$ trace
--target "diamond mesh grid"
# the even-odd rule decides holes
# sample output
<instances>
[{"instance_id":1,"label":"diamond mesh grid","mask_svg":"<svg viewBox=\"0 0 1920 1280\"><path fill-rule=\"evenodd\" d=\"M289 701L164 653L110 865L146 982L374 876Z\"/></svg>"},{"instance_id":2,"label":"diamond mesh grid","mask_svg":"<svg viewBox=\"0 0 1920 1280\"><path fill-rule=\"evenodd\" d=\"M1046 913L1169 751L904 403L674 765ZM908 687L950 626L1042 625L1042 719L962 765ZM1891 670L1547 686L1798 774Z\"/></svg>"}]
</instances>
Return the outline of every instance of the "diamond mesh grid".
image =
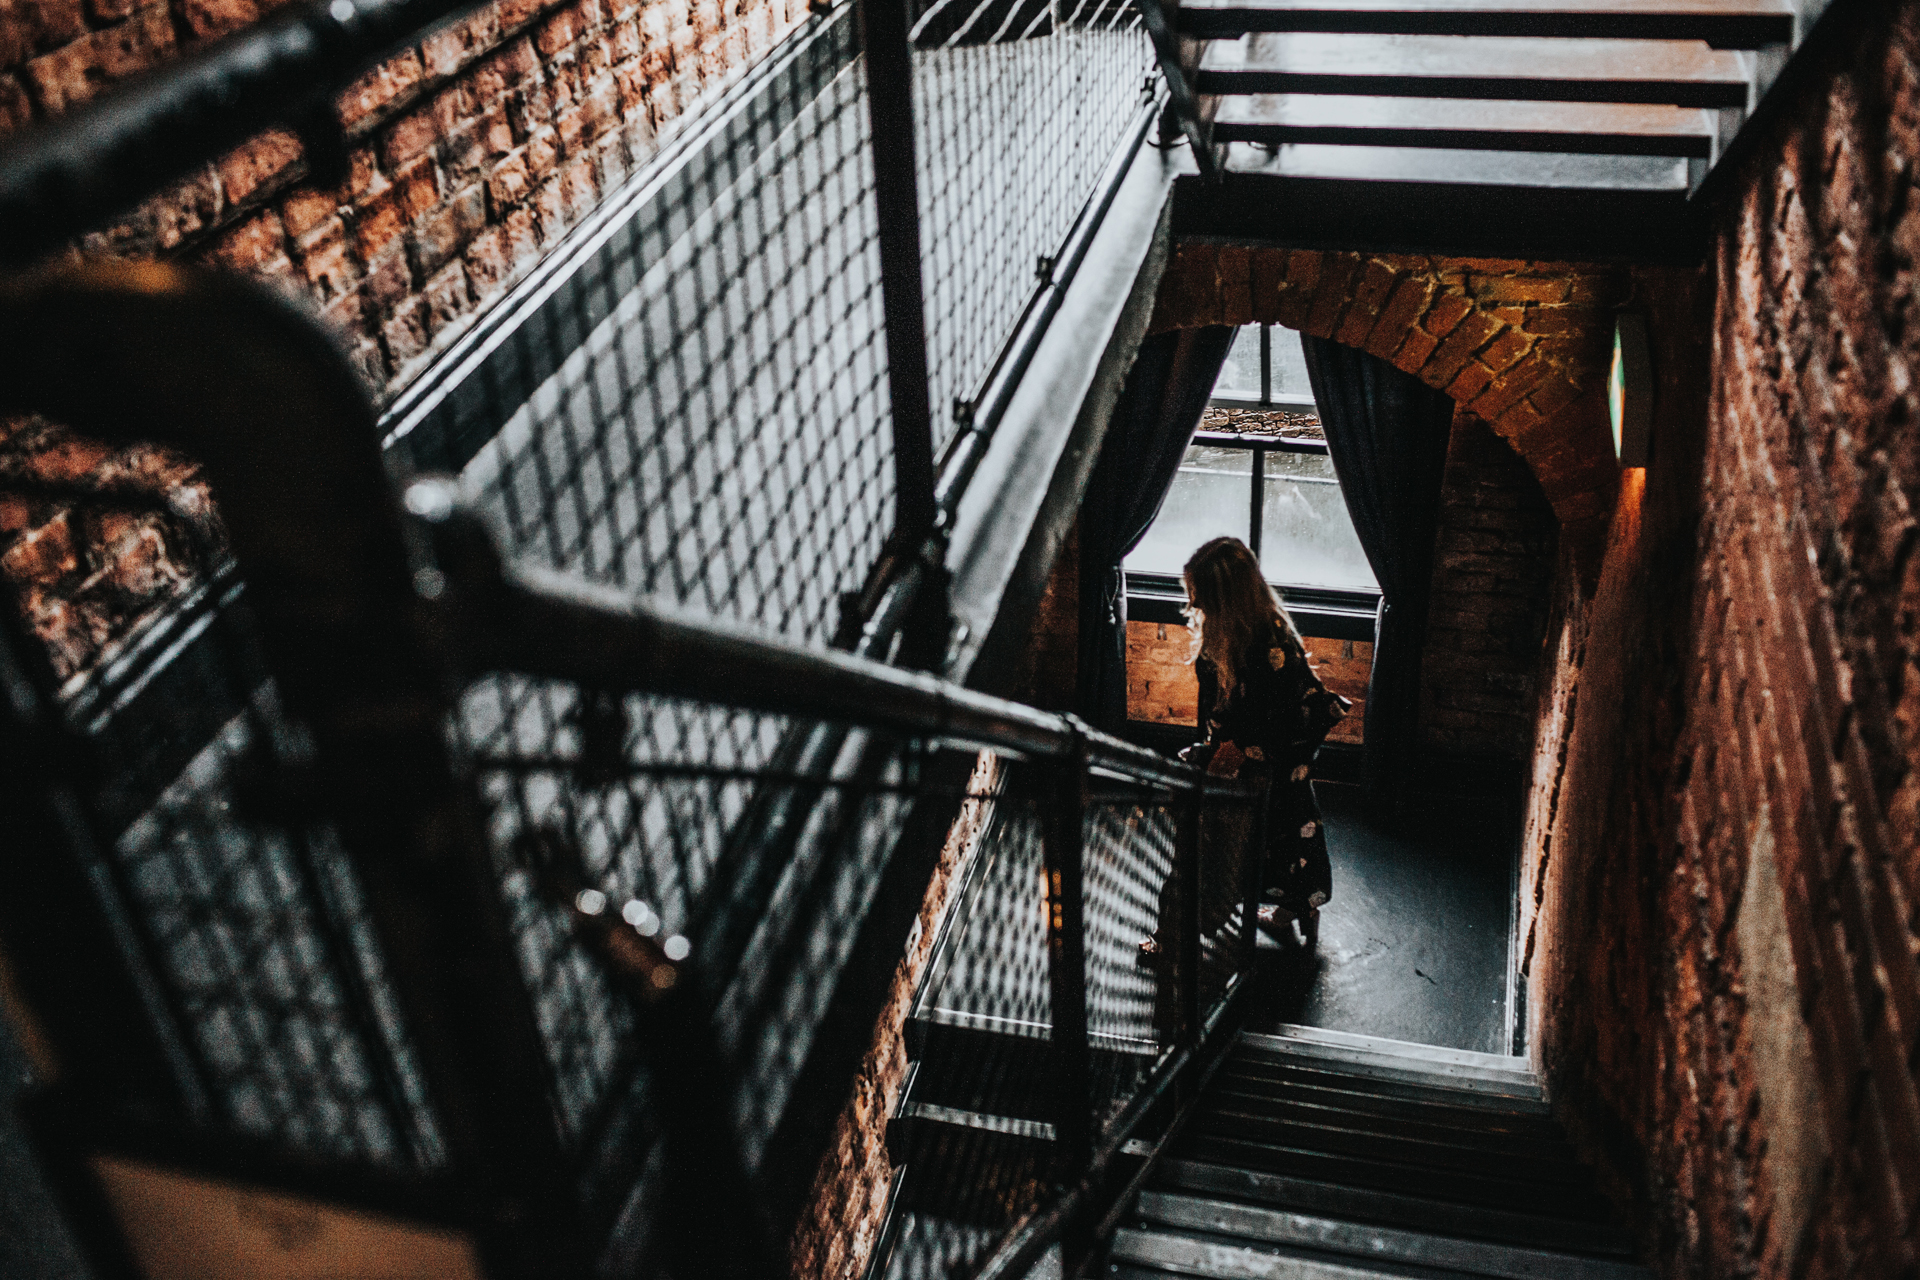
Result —
<instances>
[{"instance_id":1,"label":"diamond mesh grid","mask_svg":"<svg viewBox=\"0 0 1920 1280\"><path fill-rule=\"evenodd\" d=\"M916 26L915 101L931 391L938 451L960 426L954 405L976 399L992 365L1044 278L1137 112L1154 70L1154 57L1134 7L1116 0L1060 0L1037 6L966 5L967 17L951 2L929 6Z\"/></svg>"},{"instance_id":2,"label":"diamond mesh grid","mask_svg":"<svg viewBox=\"0 0 1920 1280\"><path fill-rule=\"evenodd\" d=\"M309 1153L388 1165L433 1165L441 1153L350 866L326 830L263 825L243 819L235 780L270 747L277 730L270 686L201 753L149 811L126 830L112 849L112 874L184 1031L204 1088L223 1119L246 1134L279 1139Z\"/></svg>"}]
</instances>

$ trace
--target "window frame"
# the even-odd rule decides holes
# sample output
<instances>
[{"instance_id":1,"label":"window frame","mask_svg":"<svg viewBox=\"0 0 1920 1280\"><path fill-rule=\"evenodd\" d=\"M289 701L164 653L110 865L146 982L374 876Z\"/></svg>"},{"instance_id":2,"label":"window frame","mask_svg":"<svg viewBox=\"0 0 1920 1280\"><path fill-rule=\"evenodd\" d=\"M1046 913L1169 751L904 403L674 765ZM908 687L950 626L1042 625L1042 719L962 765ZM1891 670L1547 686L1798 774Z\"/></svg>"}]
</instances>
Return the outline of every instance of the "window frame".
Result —
<instances>
[{"instance_id":1,"label":"window frame","mask_svg":"<svg viewBox=\"0 0 1920 1280\"><path fill-rule=\"evenodd\" d=\"M1273 582L1302 633L1322 638L1373 642L1381 593L1377 590L1306 587ZM1326 441L1246 433L1196 430L1188 445L1247 450L1253 454L1250 471L1248 545L1258 558L1262 554L1265 464L1268 452L1328 455ZM1128 570L1124 572L1128 620L1184 625L1185 589L1178 575ZM1301 397L1270 398L1270 326L1263 325L1261 351L1262 400L1258 403L1228 398L1210 398L1209 406L1232 408L1292 407ZM1314 407L1309 396L1304 406Z\"/></svg>"}]
</instances>

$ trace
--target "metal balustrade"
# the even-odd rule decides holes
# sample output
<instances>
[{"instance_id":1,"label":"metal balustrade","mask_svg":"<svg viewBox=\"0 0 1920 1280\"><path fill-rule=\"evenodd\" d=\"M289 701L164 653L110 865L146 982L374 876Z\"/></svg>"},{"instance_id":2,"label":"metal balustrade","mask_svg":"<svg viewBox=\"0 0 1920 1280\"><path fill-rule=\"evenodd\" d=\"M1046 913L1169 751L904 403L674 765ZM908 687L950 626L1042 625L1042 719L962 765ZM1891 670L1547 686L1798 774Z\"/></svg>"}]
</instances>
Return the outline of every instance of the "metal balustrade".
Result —
<instances>
[{"instance_id":1,"label":"metal balustrade","mask_svg":"<svg viewBox=\"0 0 1920 1280\"><path fill-rule=\"evenodd\" d=\"M1147 1079L1159 983L1115 958L1165 904L1172 793L1204 785L1188 771L1055 718L880 664L938 668L947 649L944 536L995 423L1158 107L1147 47L1129 7L1094 3L1027 14L886 12L827 11L808 23L600 208L376 421L351 371L303 317L249 289L174 267L93 267L24 276L0 288L8 411L33 411L108 443L160 440L201 462L220 502L206 579L126 640L103 667L59 691L31 636L8 620L8 823L39 856L10 866L4 934L66 1071L33 1122L105 1265L147 1257L137 1169L158 1170L167 1194L219 1197L230 1184L396 1222L402 1248L452 1247L480 1273L769 1274L873 1015L847 976L893 964L901 903L916 902L972 761L951 743L984 744L1060 779L1129 780L1141 797L1089 799L1084 837L1092 945L1056 928L1045 983L1085 1003L1080 1092L1058 1121L1093 1146ZM24 263L270 122L294 124L318 164L332 141L316 104L448 6L357 0L289 12L0 149L0 220ZM165 497L39 490L82 513ZM451 472L394 506L387 476ZM1077 867L1067 824L1053 823L1048 858ZM1058 949L1091 946L1093 969L1069 978ZM1113 1063L1086 1047L1132 1036L1136 1049ZM254 364L216 369L214 353L246 347ZM1017 130L987 131L982 103ZM119 1028L108 1053L94 1018Z\"/></svg>"}]
</instances>

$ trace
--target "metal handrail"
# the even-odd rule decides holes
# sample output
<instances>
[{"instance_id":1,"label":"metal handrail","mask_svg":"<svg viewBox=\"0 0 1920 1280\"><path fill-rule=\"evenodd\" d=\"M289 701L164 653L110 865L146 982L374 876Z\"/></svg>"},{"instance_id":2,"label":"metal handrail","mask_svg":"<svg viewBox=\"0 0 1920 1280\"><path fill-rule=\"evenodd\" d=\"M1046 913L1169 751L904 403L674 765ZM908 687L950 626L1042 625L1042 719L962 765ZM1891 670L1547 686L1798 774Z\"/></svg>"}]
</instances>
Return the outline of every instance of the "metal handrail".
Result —
<instances>
[{"instance_id":1,"label":"metal handrail","mask_svg":"<svg viewBox=\"0 0 1920 1280\"><path fill-rule=\"evenodd\" d=\"M484 523L463 505L457 481L423 477L407 486L404 504L427 527L444 583L424 605L446 634L465 638L458 660L472 673L501 670L572 681L613 692L655 693L769 713L829 720L916 737L959 741L1046 761L1085 760L1090 769L1157 787L1246 800L1252 789L1095 730L1073 715L1047 712L936 677L841 651L805 649L741 627L665 608L633 596L538 568L504 564Z\"/></svg>"},{"instance_id":2,"label":"metal handrail","mask_svg":"<svg viewBox=\"0 0 1920 1280\"><path fill-rule=\"evenodd\" d=\"M476 0L317 0L283 12L136 79L120 89L17 136L0 147L0 262L17 266L37 261L85 231L105 224L167 184L276 124L301 135L311 177L324 185L344 179L348 153L333 101L355 78L403 45L476 6Z\"/></svg>"}]
</instances>

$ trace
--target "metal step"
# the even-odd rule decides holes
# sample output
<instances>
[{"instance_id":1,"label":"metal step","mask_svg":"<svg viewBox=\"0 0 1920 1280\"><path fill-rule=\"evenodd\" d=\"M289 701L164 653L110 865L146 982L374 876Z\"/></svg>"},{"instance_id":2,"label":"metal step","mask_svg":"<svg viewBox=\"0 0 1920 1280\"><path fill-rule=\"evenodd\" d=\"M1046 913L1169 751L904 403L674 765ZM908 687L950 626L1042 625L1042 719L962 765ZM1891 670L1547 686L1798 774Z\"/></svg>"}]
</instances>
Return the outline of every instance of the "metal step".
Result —
<instances>
[{"instance_id":1,"label":"metal step","mask_svg":"<svg viewBox=\"0 0 1920 1280\"><path fill-rule=\"evenodd\" d=\"M1427 1197L1454 1204L1506 1209L1580 1221L1606 1221L1610 1215L1606 1205L1587 1188L1520 1178L1506 1178L1390 1159L1371 1159L1361 1155L1250 1142L1212 1134L1187 1133L1170 1154L1179 1158L1404 1195Z\"/></svg>"},{"instance_id":2,"label":"metal step","mask_svg":"<svg viewBox=\"0 0 1920 1280\"><path fill-rule=\"evenodd\" d=\"M1356 1187L1311 1178L1178 1158L1164 1160L1156 1170L1155 1187L1180 1190L1414 1230L1437 1231L1460 1237L1586 1254L1631 1255L1631 1241L1613 1224L1518 1212L1509 1207L1466 1206L1413 1195Z\"/></svg>"},{"instance_id":3,"label":"metal step","mask_svg":"<svg viewBox=\"0 0 1920 1280\"><path fill-rule=\"evenodd\" d=\"M1349 1079L1403 1082L1464 1093L1544 1104L1544 1092L1525 1059L1478 1053L1288 1025L1283 1025L1272 1033L1241 1033L1234 1050L1235 1061L1259 1061L1332 1067Z\"/></svg>"},{"instance_id":4,"label":"metal step","mask_svg":"<svg viewBox=\"0 0 1920 1280\"><path fill-rule=\"evenodd\" d=\"M1299 94L1257 94L1221 98L1213 123L1213 140L1266 145L1301 144L1497 151L1527 151L1711 158L1719 130L1718 113L1707 109L1645 104L1542 102Z\"/></svg>"},{"instance_id":5,"label":"metal step","mask_svg":"<svg viewBox=\"0 0 1920 1280\"><path fill-rule=\"evenodd\" d=\"M1140 1196L1135 1209L1139 1222L1186 1232L1204 1232L1254 1242L1307 1249L1366 1260L1396 1262L1514 1280L1648 1280L1646 1268L1614 1259L1490 1243L1445 1235L1353 1222L1334 1217L1284 1211L1186 1195L1149 1190Z\"/></svg>"},{"instance_id":6,"label":"metal step","mask_svg":"<svg viewBox=\"0 0 1920 1280\"><path fill-rule=\"evenodd\" d=\"M1451 1140L1437 1141L1394 1132L1329 1123L1306 1123L1210 1109L1190 1121L1189 1134L1278 1148L1297 1148L1379 1162L1420 1166L1438 1176L1471 1175L1582 1189L1591 1185L1586 1171L1565 1151L1543 1156L1489 1149L1480 1145Z\"/></svg>"},{"instance_id":7,"label":"metal step","mask_svg":"<svg viewBox=\"0 0 1920 1280\"><path fill-rule=\"evenodd\" d=\"M1385 1260L1373 1262L1244 1243L1235 1239L1125 1227L1115 1233L1109 1249L1110 1277L1175 1274L1233 1280L1378 1280L1384 1276L1406 1280L1457 1280L1457 1273Z\"/></svg>"},{"instance_id":8,"label":"metal step","mask_svg":"<svg viewBox=\"0 0 1920 1280\"><path fill-rule=\"evenodd\" d=\"M1680 157L1568 154L1547 152L1471 151L1413 147L1377 147L1285 144L1272 153L1242 142L1227 145L1226 168L1235 174L1280 179L1307 179L1378 186L1449 185L1457 189L1528 188L1585 196L1592 193L1635 192L1684 198L1690 186L1692 161Z\"/></svg>"},{"instance_id":9,"label":"metal step","mask_svg":"<svg viewBox=\"0 0 1920 1280\"><path fill-rule=\"evenodd\" d=\"M1518 1135L1552 1136L1560 1133L1545 1104L1418 1085L1350 1079L1331 1069L1273 1063L1231 1063L1218 1074L1213 1085L1223 1096L1230 1093L1250 1099L1280 1099L1317 1103L1385 1117L1419 1118L1438 1123L1485 1128Z\"/></svg>"},{"instance_id":10,"label":"metal step","mask_svg":"<svg viewBox=\"0 0 1920 1280\"><path fill-rule=\"evenodd\" d=\"M1433 1117L1427 1108L1410 1108L1412 1115L1388 1115L1371 1108L1344 1106L1324 1100L1244 1094L1218 1082L1207 1098L1202 1116L1220 1115L1223 1126L1249 1117L1262 1124L1301 1126L1326 1126L1388 1138L1402 1138L1478 1152L1501 1160L1518 1159L1540 1162L1575 1163L1574 1150L1554 1128L1543 1123L1524 1131L1486 1124L1486 1114L1449 1112Z\"/></svg>"},{"instance_id":11,"label":"metal step","mask_svg":"<svg viewBox=\"0 0 1920 1280\"><path fill-rule=\"evenodd\" d=\"M1712 49L1698 41L1539 39L1498 37L1292 33L1254 33L1239 40L1209 42L1192 85L1199 95L1291 93L1665 104L1709 108L1749 108L1758 67L1753 53Z\"/></svg>"},{"instance_id":12,"label":"metal step","mask_svg":"<svg viewBox=\"0 0 1920 1280\"><path fill-rule=\"evenodd\" d=\"M1250 31L1677 40L1697 40L1719 48L1759 48L1792 40L1795 10L1789 0L1185 0L1178 12L1180 31L1201 38L1235 38Z\"/></svg>"}]
</instances>

